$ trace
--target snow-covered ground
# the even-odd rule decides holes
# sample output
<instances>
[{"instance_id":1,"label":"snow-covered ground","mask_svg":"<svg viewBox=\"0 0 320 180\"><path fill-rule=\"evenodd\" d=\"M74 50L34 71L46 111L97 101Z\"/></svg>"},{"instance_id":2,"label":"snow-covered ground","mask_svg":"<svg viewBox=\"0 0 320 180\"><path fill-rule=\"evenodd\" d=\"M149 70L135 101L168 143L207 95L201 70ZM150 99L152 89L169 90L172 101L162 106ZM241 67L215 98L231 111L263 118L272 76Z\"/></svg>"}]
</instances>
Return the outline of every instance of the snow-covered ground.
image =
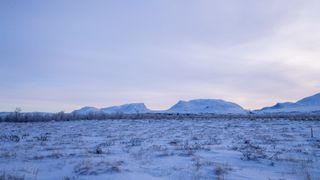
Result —
<instances>
[{"instance_id":1,"label":"snow-covered ground","mask_svg":"<svg viewBox=\"0 0 320 180\"><path fill-rule=\"evenodd\" d=\"M320 179L320 121L303 121L269 120L258 121L220 119L222 120L116 120L94 121L53 122L41 123L0 123L0 179L10 178L41 179L181 179L265 179ZM315 137L311 138L311 126Z\"/></svg>"}]
</instances>

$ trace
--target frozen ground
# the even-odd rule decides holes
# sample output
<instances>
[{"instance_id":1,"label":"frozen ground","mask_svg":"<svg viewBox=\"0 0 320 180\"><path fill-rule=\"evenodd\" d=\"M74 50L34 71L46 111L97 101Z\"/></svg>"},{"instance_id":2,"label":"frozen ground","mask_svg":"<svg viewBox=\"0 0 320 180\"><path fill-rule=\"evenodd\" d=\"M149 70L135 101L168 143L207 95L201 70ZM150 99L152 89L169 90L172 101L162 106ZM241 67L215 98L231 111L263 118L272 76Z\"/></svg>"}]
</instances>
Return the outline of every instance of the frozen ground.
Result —
<instances>
[{"instance_id":1,"label":"frozen ground","mask_svg":"<svg viewBox=\"0 0 320 180\"><path fill-rule=\"evenodd\" d=\"M220 120L126 120L84 121L37 123L0 123L0 179L20 178L31 179L144 179L264 179L320 179L320 121L292 121L280 120L260 121ZM315 137L311 138L311 127L313 127Z\"/></svg>"}]
</instances>

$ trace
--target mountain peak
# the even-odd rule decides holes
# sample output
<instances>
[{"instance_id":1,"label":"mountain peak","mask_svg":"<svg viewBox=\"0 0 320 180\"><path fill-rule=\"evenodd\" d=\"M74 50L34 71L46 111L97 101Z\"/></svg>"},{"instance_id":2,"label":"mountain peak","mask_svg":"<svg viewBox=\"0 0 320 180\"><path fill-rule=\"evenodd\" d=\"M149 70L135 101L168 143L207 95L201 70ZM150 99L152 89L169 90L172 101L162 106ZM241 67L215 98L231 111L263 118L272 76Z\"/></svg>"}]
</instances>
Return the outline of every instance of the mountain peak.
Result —
<instances>
[{"instance_id":1,"label":"mountain peak","mask_svg":"<svg viewBox=\"0 0 320 180\"><path fill-rule=\"evenodd\" d=\"M151 111L146 107L144 103L132 103L130 104L126 104L118 106L113 106L105 108L102 108L101 110L106 113L123 113L127 114L142 113L146 113Z\"/></svg>"},{"instance_id":2,"label":"mountain peak","mask_svg":"<svg viewBox=\"0 0 320 180\"><path fill-rule=\"evenodd\" d=\"M297 104L304 105L304 106L307 105L319 105L320 107L320 93L319 93L315 94L315 95L304 98L296 102Z\"/></svg>"},{"instance_id":3,"label":"mountain peak","mask_svg":"<svg viewBox=\"0 0 320 180\"><path fill-rule=\"evenodd\" d=\"M75 110L71 113L82 115L86 114L91 113L99 112L101 110L95 107L86 106L84 107L83 107L77 110Z\"/></svg>"},{"instance_id":4,"label":"mountain peak","mask_svg":"<svg viewBox=\"0 0 320 180\"><path fill-rule=\"evenodd\" d=\"M192 99L194 100L186 101L180 101L173 106L168 110L168 112L179 113L207 113L226 114L230 113L233 114L242 114L246 112L242 107L234 103L233 103L218 99Z\"/></svg>"}]
</instances>

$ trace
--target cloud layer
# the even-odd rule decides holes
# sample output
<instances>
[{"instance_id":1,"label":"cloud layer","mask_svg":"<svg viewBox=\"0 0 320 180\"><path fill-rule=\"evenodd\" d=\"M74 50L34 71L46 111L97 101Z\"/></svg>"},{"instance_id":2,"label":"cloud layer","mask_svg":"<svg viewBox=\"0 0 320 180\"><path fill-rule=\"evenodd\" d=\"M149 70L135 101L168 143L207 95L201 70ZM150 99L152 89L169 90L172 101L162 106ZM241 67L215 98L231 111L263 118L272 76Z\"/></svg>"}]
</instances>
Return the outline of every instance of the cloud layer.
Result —
<instances>
[{"instance_id":1,"label":"cloud layer","mask_svg":"<svg viewBox=\"0 0 320 180\"><path fill-rule=\"evenodd\" d=\"M92 2L84 1L30 1L26 2L16 1L0 2L0 111L11 110L18 106L27 111L49 111L70 110L87 105L100 107L132 102L144 102L153 109L165 109L180 99L207 98L220 98L238 103L246 108L254 109L273 104L278 101L293 101L320 91L320 12L319 14L320 2L315 0L306 1L272 0L261 1L247 0L211 1L207 0L193 1L121 1L98 1Z\"/></svg>"}]
</instances>

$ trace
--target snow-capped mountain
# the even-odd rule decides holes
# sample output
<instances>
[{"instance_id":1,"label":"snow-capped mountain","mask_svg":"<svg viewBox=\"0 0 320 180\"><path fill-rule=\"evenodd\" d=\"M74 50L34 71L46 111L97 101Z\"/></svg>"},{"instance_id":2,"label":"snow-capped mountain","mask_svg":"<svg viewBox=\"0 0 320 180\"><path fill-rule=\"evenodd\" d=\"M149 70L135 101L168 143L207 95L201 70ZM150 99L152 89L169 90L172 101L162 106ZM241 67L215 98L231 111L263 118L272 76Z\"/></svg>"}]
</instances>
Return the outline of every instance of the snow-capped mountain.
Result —
<instances>
[{"instance_id":1,"label":"snow-capped mountain","mask_svg":"<svg viewBox=\"0 0 320 180\"><path fill-rule=\"evenodd\" d=\"M143 113L151 112L145 105L144 103L134 103L130 104L126 104L118 106L113 106L105 108L101 108L101 109L93 107L89 107L89 106L76 110L71 113L75 114L80 115L85 115L91 113L105 113L109 114L118 113L128 114Z\"/></svg>"},{"instance_id":2,"label":"snow-capped mountain","mask_svg":"<svg viewBox=\"0 0 320 180\"><path fill-rule=\"evenodd\" d=\"M100 112L100 109L93 107L85 106L87 107L84 107L80 109L76 110L72 112L73 114L82 115L83 115L91 113L95 113Z\"/></svg>"},{"instance_id":3,"label":"snow-capped mountain","mask_svg":"<svg viewBox=\"0 0 320 180\"><path fill-rule=\"evenodd\" d=\"M84 107L78 110L73 111L74 114L83 115L91 113L100 113L98 112L110 114L119 113L127 114L146 113L204 113L227 114L243 114L247 112L240 106L234 103L216 99L195 99L197 100L185 101L180 101L168 110L162 111L153 111L147 108L144 103L138 103L126 104L118 106L113 106L99 109L94 107Z\"/></svg>"},{"instance_id":4,"label":"snow-capped mountain","mask_svg":"<svg viewBox=\"0 0 320 180\"><path fill-rule=\"evenodd\" d=\"M168 110L165 112L176 113L205 113L226 114L243 114L247 112L246 110L245 110L240 106L234 103L225 101L224 100L214 99L195 99L197 100L184 101L180 101Z\"/></svg>"},{"instance_id":5,"label":"snow-capped mountain","mask_svg":"<svg viewBox=\"0 0 320 180\"><path fill-rule=\"evenodd\" d=\"M134 103L130 104L126 104L119 106L115 106L104 108L101 109L102 112L107 113L122 113L127 114L144 113L151 112L145 105L144 103Z\"/></svg>"},{"instance_id":6,"label":"snow-capped mountain","mask_svg":"<svg viewBox=\"0 0 320 180\"><path fill-rule=\"evenodd\" d=\"M290 102L282 103L277 103L276 105L269 107L262 108L261 110L257 110L256 112L263 113L276 113L299 112L311 112L320 111L320 93L319 93L312 96L304 98L294 103Z\"/></svg>"}]
</instances>

